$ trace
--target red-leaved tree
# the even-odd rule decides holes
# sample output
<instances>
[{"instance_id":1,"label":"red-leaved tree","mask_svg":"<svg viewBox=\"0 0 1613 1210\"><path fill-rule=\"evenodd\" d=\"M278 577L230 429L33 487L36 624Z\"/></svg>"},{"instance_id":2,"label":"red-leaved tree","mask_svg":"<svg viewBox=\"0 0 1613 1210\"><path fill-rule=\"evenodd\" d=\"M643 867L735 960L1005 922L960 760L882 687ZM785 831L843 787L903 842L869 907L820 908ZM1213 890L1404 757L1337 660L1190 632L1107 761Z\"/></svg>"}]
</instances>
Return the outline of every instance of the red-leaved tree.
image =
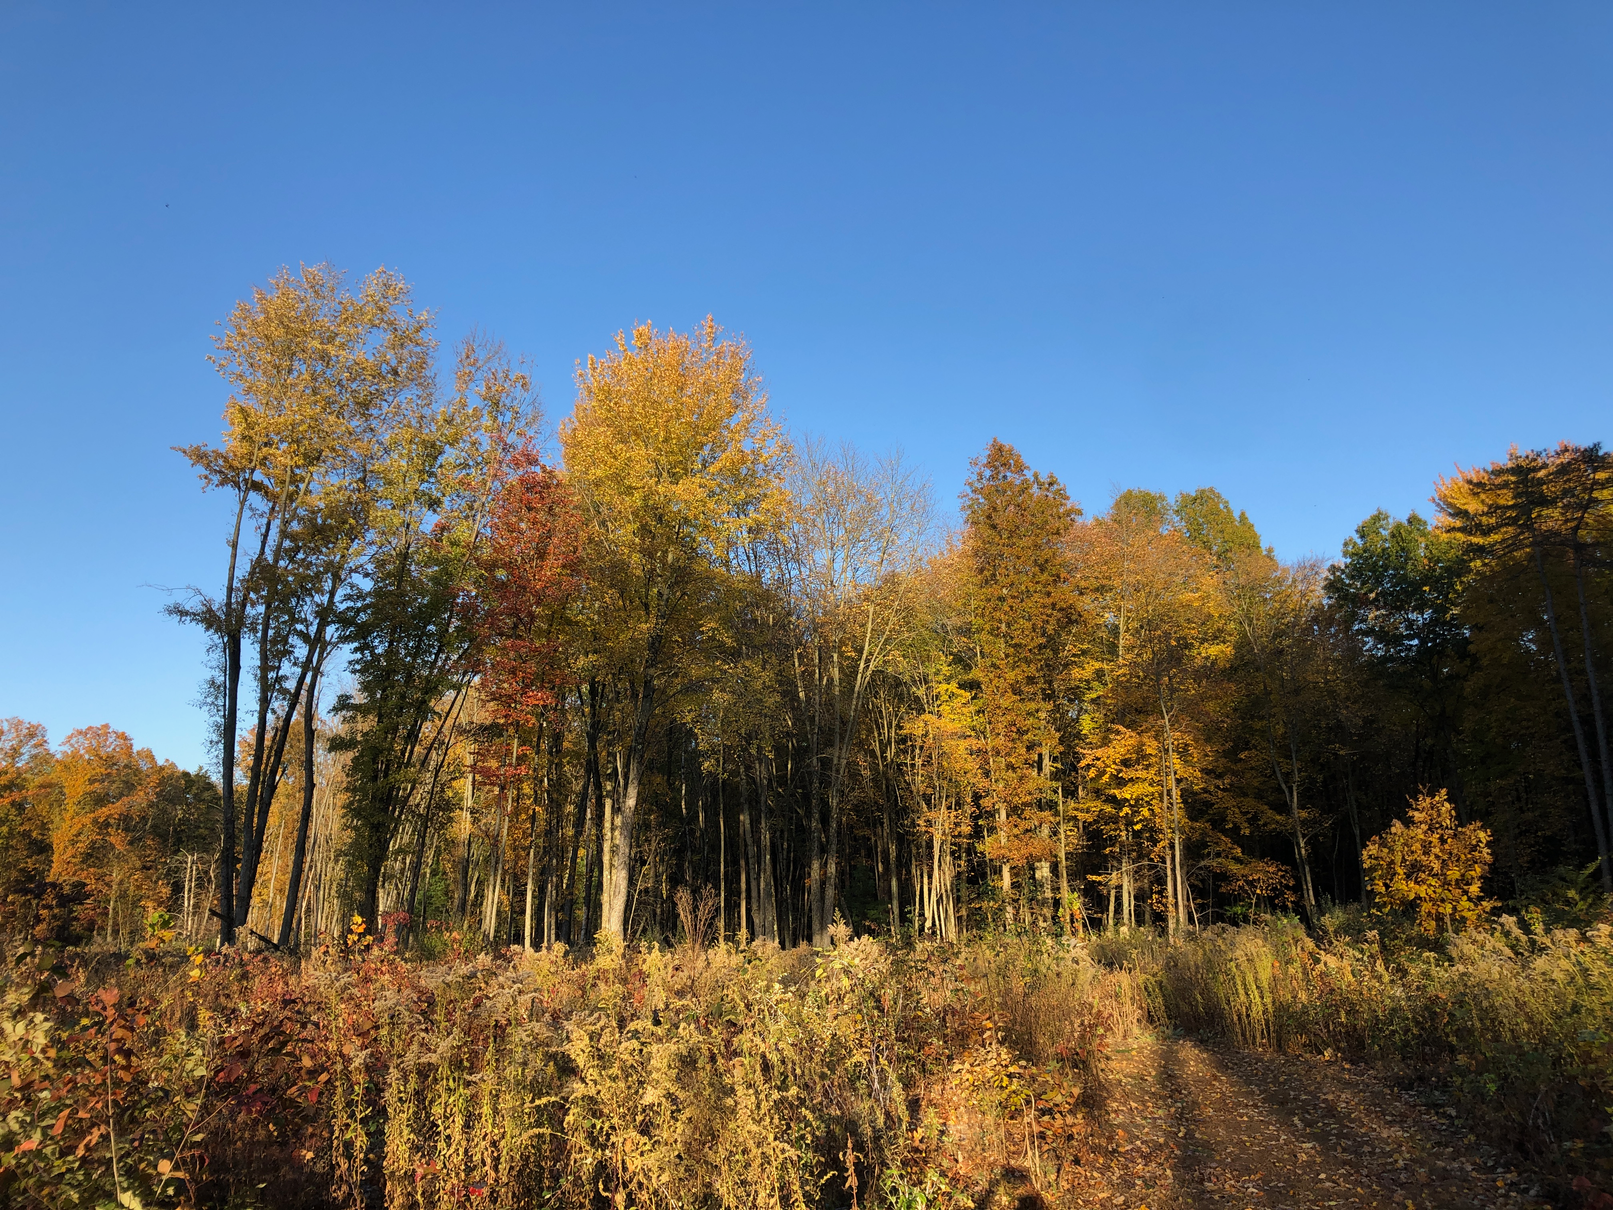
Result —
<instances>
[{"instance_id":1,"label":"red-leaved tree","mask_svg":"<svg viewBox=\"0 0 1613 1210\"><path fill-rule=\"evenodd\" d=\"M562 623L566 607L579 586L580 528L570 492L554 468L545 465L529 446L511 452L508 474L500 485L491 513L488 540L479 561L480 579L476 620L482 696L496 721L516 729L534 725L544 710L555 704L562 675Z\"/></svg>"}]
</instances>

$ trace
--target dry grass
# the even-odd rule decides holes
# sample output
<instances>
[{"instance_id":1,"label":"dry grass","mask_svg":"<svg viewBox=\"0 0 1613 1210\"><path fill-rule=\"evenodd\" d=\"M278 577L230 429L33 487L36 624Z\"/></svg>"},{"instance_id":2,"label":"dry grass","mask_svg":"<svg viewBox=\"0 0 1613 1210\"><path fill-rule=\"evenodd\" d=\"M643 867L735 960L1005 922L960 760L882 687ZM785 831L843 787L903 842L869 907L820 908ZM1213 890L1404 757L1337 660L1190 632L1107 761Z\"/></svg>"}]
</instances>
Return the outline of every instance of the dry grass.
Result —
<instances>
[{"instance_id":1,"label":"dry grass","mask_svg":"<svg viewBox=\"0 0 1613 1210\"><path fill-rule=\"evenodd\" d=\"M774 1207L961 1204L1008 1179L1047 1189L1080 1153L1099 1050L1143 1022L1137 975L1105 969L1079 949L1016 940L900 950L842 934L827 952L713 944L699 900L688 901L679 945L630 951L606 944L582 961L561 951L408 963L365 943L301 963L201 954L179 961L159 955L117 975L118 997L63 969L7 987L1 1060L17 1073L0 1099L0 1154L7 1155L0 1205L96 1205L134 1196L145 1206L598 1206Z\"/></svg>"},{"instance_id":2,"label":"dry grass","mask_svg":"<svg viewBox=\"0 0 1613 1210\"><path fill-rule=\"evenodd\" d=\"M1174 945L1137 935L1078 944L1015 937L897 949L841 931L828 951L711 943L709 913L694 898L681 905L685 936L671 949L604 946L582 959L559 950L409 963L364 942L299 963L261 957L144 953L132 969L13 968L0 1015L0 1206L115 1204L120 1193L147 1206L670 1207L943 1206L1055 1195L1091 1142L1102 1051L1155 1023L1222 1036L1243 1047L1369 1058L1425 1080L1480 1129L1568 1166L1598 1163L1613 1099L1613 935L1606 927L1526 934L1510 923L1437 943L1393 942L1361 929L1313 938L1293 924L1216 930Z\"/></svg>"}]
</instances>

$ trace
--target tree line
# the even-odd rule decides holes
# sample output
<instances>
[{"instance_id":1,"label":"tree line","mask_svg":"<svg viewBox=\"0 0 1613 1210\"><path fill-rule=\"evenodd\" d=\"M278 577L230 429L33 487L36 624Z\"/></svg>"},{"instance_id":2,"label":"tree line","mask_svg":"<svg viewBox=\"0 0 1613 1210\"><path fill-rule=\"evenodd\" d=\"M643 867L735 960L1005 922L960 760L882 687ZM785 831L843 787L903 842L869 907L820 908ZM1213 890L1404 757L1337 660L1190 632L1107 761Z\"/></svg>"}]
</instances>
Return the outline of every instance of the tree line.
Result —
<instances>
[{"instance_id":1,"label":"tree line","mask_svg":"<svg viewBox=\"0 0 1613 1210\"><path fill-rule=\"evenodd\" d=\"M670 936L680 895L703 897L724 935L824 946L837 916L859 929L949 938L988 928L1064 932L1155 926L1173 934L1280 908L1306 915L1371 894L1362 854L1411 800L1444 792L1456 824L1486 823L1494 842L1491 891L1504 899L1612 891L1613 781L1599 671L1605 671L1613 459L1596 444L1521 452L1436 482L1432 519L1373 513L1345 541L1338 561L1282 561L1218 491L1125 491L1091 514L1014 448L994 439L973 462L955 525L942 520L925 479L900 459L789 435L774 417L748 347L709 320L686 334L638 326L577 366L574 407L549 431L527 374L492 341L471 337L442 359L431 322L399 275L379 270L356 284L323 265L282 272L230 313L212 357L230 390L221 440L181 452L228 508L220 584L171 608L208 635L218 776L160 767L109 728L75 733L59 752L17 719L0 735L0 796L13 902L71 901L80 925L116 941L154 910L179 911L188 936L292 950L362 928L422 949Z\"/></svg>"}]
</instances>

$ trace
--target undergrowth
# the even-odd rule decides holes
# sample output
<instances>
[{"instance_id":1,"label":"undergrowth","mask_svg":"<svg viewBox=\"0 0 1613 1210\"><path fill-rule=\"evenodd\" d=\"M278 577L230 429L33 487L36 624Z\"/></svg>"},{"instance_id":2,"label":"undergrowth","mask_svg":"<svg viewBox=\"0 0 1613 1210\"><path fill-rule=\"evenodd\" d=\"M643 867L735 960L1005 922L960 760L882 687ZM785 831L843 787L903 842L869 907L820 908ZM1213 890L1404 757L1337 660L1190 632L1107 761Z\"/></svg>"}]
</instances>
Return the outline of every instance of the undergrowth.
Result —
<instances>
[{"instance_id":1,"label":"undergrowth","mask_svg":"<svg viewBox=\"0 0 1613 1210\"><path fill-rule=\"evenodd\" d=\"M1101 1052L1151 1024L1221 1037L1238 1046L1371 1062L1422 1088L1474 1132L1564 1178L1613 1169L1613 929L1521 929L1513 920L1441 939L1369 929L1367 919L1333 916L1313 935L1294 922L1216 929L1172 943L1143 933L1094 939L1087 944L1000 937L894 948L839 928L829 950L698 944L466 956L411 963L361 935L300 962L267 956L174 951L159 935L123 965L35 945L14 955L0 1007L0 1207L500 1207L736 1207L1029 1205L1060 1189L1091 1143Z\"/></svg>"},{"instance_id":2,"label":"undergrowth","mask_svg":"<svg viewBox=\"0 0 1613 1210\"><path fill-rule=\"evenodd\" d=\"M155 947L99 976L43 950L19 954L0 1013L1 1204L62 1206L623 1207L963 1206L1002 1186L1049 1189L1081 1154L1099 1050L1143 1024L1137 976L1097 965L1079 947L1013 939L897 950L839 929L832 949L784 951L768 944L631 948L605 943L584 959L561 950L408 963L355 933L350 946L302 961L213 953L178 958Z\"/></svg>"}]
</instances>

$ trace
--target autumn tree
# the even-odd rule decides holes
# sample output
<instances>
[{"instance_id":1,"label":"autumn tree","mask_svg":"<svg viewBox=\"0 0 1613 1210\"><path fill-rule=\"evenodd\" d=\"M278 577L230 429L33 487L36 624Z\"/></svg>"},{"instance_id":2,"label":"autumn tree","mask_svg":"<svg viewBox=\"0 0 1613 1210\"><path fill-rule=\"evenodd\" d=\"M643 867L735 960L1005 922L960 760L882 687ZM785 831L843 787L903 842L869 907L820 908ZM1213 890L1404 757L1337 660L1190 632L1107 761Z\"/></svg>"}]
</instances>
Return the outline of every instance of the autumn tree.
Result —
<instances>
[{"instance_id":1,"label":"autumn tree","mask_svg":"<svg viewBox=\"0 0 1613 1210\"><path fill-rule=\"evenodd\" d=\"M997 864L1004 909L1012 920L1015 866L1035 872L1043 899L1051 899L1051 861L1057 850L1056 782L1061 742L1054 698L1066 633L1073 611L1066 543L1079 510L1056 477L1030 471L1016 449L995 439L974 462L964 497L965 550L975 675L980 686L985 805L997 822L987 850Z\"/></svg>"},{"instance_id":2,"label":"autumn tree","mask_svg":"<svg viewBox=\"0 0 1613 1210\"><path fill-rule=\"evenodd\" d=\"M508 721L528 726L557 701L555 687L561 680L561 625L563 609L578 586L579 531L568 490L555 469L544 465L534 451L528 448L511 453L493 502L487 542L477 556L476 642L484 696Z\"/></svg>"},{"instance_id":3,"label":"autumn tree","mask_svg":"<svg viewBox=\"0 0 1613 1210\"><path fill-rule=\"evenodd\" d=\"M427 402L431 345L427 316L414 310L403 278L382 268L349 291L342 273L323 265L283 270L236 307L215 340L213 363L230 387L223 438L217 446L193 445L180 451L197 469L206 488L227 492L233 504L222 595L197 594L176 612L205 626L219 644L218 718L224 819L219 882L221 937L230 944L250 905L268 814L295 707L307 686L339 593L349 576L374 470L385 458L400 414ZM238 802L236 757L245 636L253 637L252 745L244 801Z\"/></svg>"},{"instance_id":4,"label":"autumn tree","mask_svg":"<svg viewBox=\"0 0 1613 1210\"><path fill-rule=\"evenodd\" d=\"M50 877L55 882L83 881L90 890L93 905L91 917L106 927L110 939L116 927L167 901L166 889L153 869L158 855L155 840L146 829L166 780L178 774L176 769L161 767L149 749L136 750L128 735L103 725L74 731L66 739L52 769L48 811L52 857Z\"/></svg>"},{"instance_id":5,"label":"autumn tree","mask_svg":"<svg viewBox=\"0 0 1613 1210\"><path fill-rule=\"evenodd\" d=\"M1236 631L1243 717L1250 723L1249 750L1268 769L1281 796L1289 828L1302 903L1307 914L1315 913L1318 901L1310 850L1311 838L1323 821L1306 799L1321 771L1326 749L1326 684L1335 671L1331 651L1321 639L1325 626L1324 568L1314 559L1281 564L1267 552L1255 550L1232 563L1221 575L1228 612Z\"/></svg>"},{"instance_id":6,"label":"autumn tree","mask_svg":"<svg viewBox=\"0 0 1613 1210\"><path fill-rule=\"evenodd\" d=\"M1381 907L1393 910L1413 908L1421 931L1433 935L1439 927L1470 926L1490 905L1482 894L1482 882L1491 864L1489 831L1481 823L1458 826L1455 812L1443 788L1432 794L1424 793L1411 800L1408 824L1394 819L1387 831L1369 841L1363 854L1369 884Z\"/></svg>"},{"instance_id":7,"label":"autumn tree","mask_svg":"<svg viewBox=\"0 0 1613 1210\"><path fill-rule=\"evenodd\" d=\"M1202 525L1204 509L1191 514L1198 528L1183 524L1162 495L1131 490L1118 495L1107 514L1091 526L1082 543L1084 589L1101 625L1085 646L1083 672L1089 711L1083 760L1100 798L1114 805L1112 824L1120 847L1119 887L1128 921L1135 889L1133 838L1150 835L1164 881L1163 905L1170 932L1190 923L1196 914L1190 886L1188 838L1194 827L1183 801L1184 787L1203 785L1202 742L1206 690L1227 658L1227 617L1215 577L1213 558L1227 555L1220 527ZM1095 802L1086 813L1104 809Z\"/></svg>"},{"instance_id":8,"label":"autumn tree","mask_svg":"<svg viewBox=\"0 0 1613 1210\"><path fill-rule=\"evenodd\" d=\"M518 754L523 735L533 758L532 810L528 821L525 919L521 938L531 947L535 865L539 846L539 814L547 796L541 792L536 759L543 742L543 725L559 703L561 691L570 679L563 666L565 609L579 586L580 529L569 492L554 467L545 466L530 444L505 455L492 505L487 540L478 554L471 655L493 721L514 735ZM420 829L407 902L413 905L427 832ZM551 808L544 814L546 851L558 848L558 814ZM544 903L550 922L545 935L551 935L555 887L551 878Z\"/></svg>"},{"instance_id":9,"label":"autumn tree","mask_svg":"<svg viewBox=\"0 0 1613 1210\"><path fill-rule=\"evenodd\" d=\"M1608 532L1608 508L1613 499L1613 458L1597 445L1584 447L1564 443L1551 452L1512 450L1506 460L1439 480L1436 498L1442 527L1457 539L1474 571L1476 592L1515 576L1522 568L1533 572L1539 596L1509 593L1517 608L1544 621L1574 743L1600 860L1604 891L1613 892L1613 769L1597 671L1596 628L1590 572L1603 564L1602 552ZM1561 617L1553 587L1559 577L1570 578L1577 605L1580 646L1577 669L1572 656L1570 625ZM1584 723L1576 679L1582 679L1594 729L1595 756Z\"/></svg>"},{"instance_id":10,"label":"autumn tree","mask_svg":"<svg viewBox=\"0 0 1613 1210\"><path fill-rule=\"evenodd\" d=\"M16 719L0 720L0 845L8 863L0 889L10 901L5 915L18 924L36 915L42 901L73 905L73 920L60 922L116 947L143 938L142 922L151 911L172 906L184 877L175 859L195 854L217 823L215 787L203 775L185 773L146 749L136 749L129 736L106 725L78 729L52 750L43 727Z\"/></svg>"},{"instance_id":11,"label":"autumn tree","mask_svg":"<svg viewBox=\"0 0 1613 1210\"><path fill-rule=\"evenodd\" d=\"M604 930L619 937L625 930L632 853L655 711L697 674L698 634L716 583L718 558L757 529L777 525L782 504L783 437L766 411L766 398L744 343L728 338L710 318L692 334L659 333L647 323L617 337L615 349L578 368L576 406L560 432L567 481L574 489L584 521L584 556L592 607L600 613L601 664L619 687L625 712L620 793L604 839L602 921Z\"/></svg>"},{"instance_id":12,"label":"autumn tree","mask_svg":"<svg viewBox=\"0 0 1613 1210\"><path fill-rule=\"evenodd\" d=\"M924 849L916 873L914 930L946 940L956 940L959 934L958 872L958 843L970 835L976 803L984 788L981 759L979 704L966 689L946 677L945 668L931 661L910 669L911 687L918 700L918 709L903 723L903 774L917 818L913 821Z\"/></svg>"},{"instance_id":13,"label":"autumn tree","mask_svg":"<svg viewBox=\"0 0 1613 1210\"><path fill-rule=\"evenodd\" d=\"M363 577L348 593L340 627L356 691L338 698L337 709L347 726L331 745L349 754L345 786L345 812L351 828L350 855L358 873L359 913L374 927L378 922L383 873L396 841L406 832L417 853L447 799L450 781L444 777L457 718L476 668L469 655L475 635L469 593L506 459L523 447L536 420L528 376L510 365L500 346L467 340L459 349L454 392L441 406L416 408L399 415L390 445L392 454L382 465L371 515ZM419 876L419 862L412 862L411 881Z\"/></svg>"},{"instance_id":14,"label":"autumn tree","mask_svg":"<svg viewBox=\"0 0 1613 1210\"><path fill-rule=\"evenodd\" d=\"M28 910L28 901L37 895L37 885L47 878L51 863L50 834L41 791L53 760L45 727L16 717L0 719L0 851L6 858L0 872L0 896L4 896L6 917Z\"/></svg>"}]
</instances>

